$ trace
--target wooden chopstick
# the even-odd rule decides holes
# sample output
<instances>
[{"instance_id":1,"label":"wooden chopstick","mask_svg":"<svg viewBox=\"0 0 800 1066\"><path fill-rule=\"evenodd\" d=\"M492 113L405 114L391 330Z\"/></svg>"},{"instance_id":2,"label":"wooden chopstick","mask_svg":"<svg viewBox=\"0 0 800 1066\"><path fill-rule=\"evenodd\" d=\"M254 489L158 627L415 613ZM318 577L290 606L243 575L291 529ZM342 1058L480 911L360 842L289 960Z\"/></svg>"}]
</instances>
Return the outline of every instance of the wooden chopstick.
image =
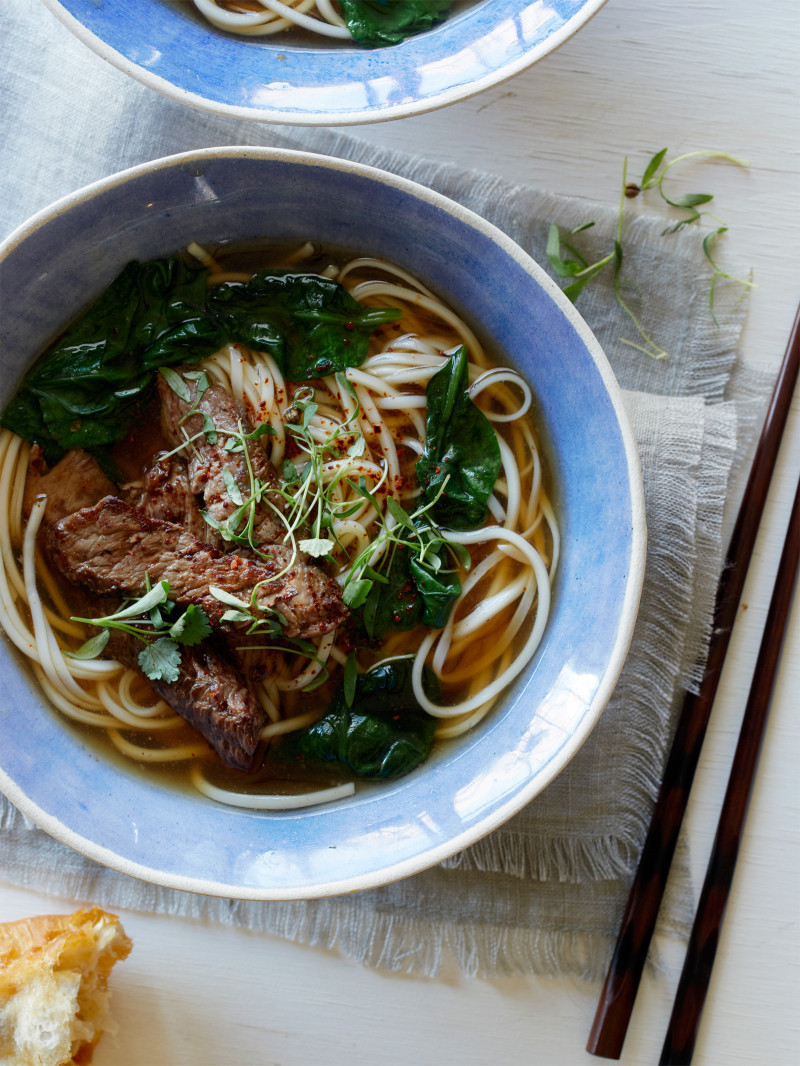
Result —
<instances>
[{"instance_id":1,"label":"wooden chopstick","mask_svg":"<svg viewBox=\"0 0 800 1066\"><path fill-rule=\"evenodd\" d=\"M687 1066L691 1061L737 858L776 675L800 557L800 482L795 497L764 631L712 851L660 1060L660 1066Z\"/></svg>"},{"instance_id":2,"label":"wooden chopstick","mask_svg":"<svg viewBox=\"0 0 800 1066\"><path fill-rule=\"evenodd\" d=\"M654 810L626 907L613 956L603 987L587 1045L588 1052L617 1060L620 1056L668 876L735 619L797 377L800 360L800 311L799 307L775 385L735 525L718 588L705 674L697 693L686 694Z\"/></svg>"}]
</instances>

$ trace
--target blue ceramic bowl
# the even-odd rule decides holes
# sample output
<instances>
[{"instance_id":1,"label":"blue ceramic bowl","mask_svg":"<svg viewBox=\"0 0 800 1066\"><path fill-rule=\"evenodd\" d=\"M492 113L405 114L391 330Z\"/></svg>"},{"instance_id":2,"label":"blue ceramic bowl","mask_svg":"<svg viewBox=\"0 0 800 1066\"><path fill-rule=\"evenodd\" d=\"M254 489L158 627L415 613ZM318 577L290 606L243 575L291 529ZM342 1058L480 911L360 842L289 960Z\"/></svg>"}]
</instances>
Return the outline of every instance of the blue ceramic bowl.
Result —
<instances>
[{"instance_id":1,"label":"blue ceramic bowl","mask_svg":"<svg viewBox=\"0 0 800 1066\"><path fill-rule=\"evenodd\" d=\"M351 162L273 149L228 148L200 151L149 163L83 189L34 217L0 247L2 388L0 402L5 407L25 370L57 330L106 286L130 258L148 259L198 241L257 237L302 241L309 238L387 258L418 275L473 321L532 383L556 492L563 549L548 627L534 661L487 718L470 733L439 748L429 762L402 780L358 791L354 799L297 812L257 813L225 807L147 778L135 766L107 761L47 703L7 641L0 641L0 787L16 805L53 836L104 864L158 884L211 894L256 899L316 897L372 887L426 868L475 841L519 810L559 773L589 734L613 689L631 638L643 574L645 547L643 496L637 451L609 365L585 323L540 268L506 236L471 212L411 182Z\"/></svg>"},{"instance_id":2,"label":"blue ceramic bowl","mask_svg":"<svg viewBox=\"0 0 800 1066\"><path fill-rule=\"evenodd\" d=\"M241 37L219 31L203 20L189 0L99 0L42 0L91 49L144 84L182 102L234 117L300 125L346 125L418 114L473 95L525 69L567 40L603 6L603 0L461 0L445 23L398 45L377 49L308 37Z\"/></svg>"}]
</instances>

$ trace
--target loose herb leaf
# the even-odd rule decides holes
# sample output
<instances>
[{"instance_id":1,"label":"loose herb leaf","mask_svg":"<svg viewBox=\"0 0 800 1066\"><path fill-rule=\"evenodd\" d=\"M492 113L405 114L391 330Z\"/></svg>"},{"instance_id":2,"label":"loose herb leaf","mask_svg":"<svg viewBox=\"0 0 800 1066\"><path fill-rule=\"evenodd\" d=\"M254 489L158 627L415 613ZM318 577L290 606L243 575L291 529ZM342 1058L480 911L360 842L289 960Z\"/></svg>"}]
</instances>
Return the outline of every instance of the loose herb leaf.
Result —
<instances>
[{"instance_id":1,"label":"loose herb leaf","mask_svg":"<svg viewBox=\"0 0 800 1066\"><path fill-rule=\"evenodd\" d=\"M360 608L365 602L369 593L373 586L373 581L366 579L357 579L348 582L343 591L343 602L349 607L354 610Z\"/></svg>"},{"instance_id":2,"label":"loose herb leaf","mask_svg":"<svg viewBox=\"0 0 800 1066\"><path fill-rule=\"evenodd\" d=\"M355 650L351 650L346 660L343 675L343 688L342 688L344 700L347 707L352 707L357 690L358 676L358 670Z\"/></svg>"},{"instance_id":3,"label":"loose herb leaf","mask_svg":"<svg viewBox=\"0 0 800 1066\"><path fill-rule=\"evenodd\" d=\"M324 558L334 550L335 544L333 540L325 538L306 538L298 542L299 549L315 558Z\"/></svg>"},{"instance_id":4,"label":"loose herb leaf","mask_svg":"<svg viewBox=\"0 0 800 1066\"><path fill-rule=\"evenodd\" d=\"M417 476L428 502L436 500L431 513L438 525L460 531L474 529L481 525L488 512L487 503L501 469L500 449L491 423L470 398L467 390L469 386L466 349L462 346L430 380L426 390L427 410L425 451L416 464Z\"/></svg>"},{"instance_id":5,"label":"loose herb leaf","mask_svg":"<svg viewBox=\"0 0 800 1066\"><path fill-rule=\"evenodd\" d=\"M655 154L651 159L647 165L640 183L641 190L647 190L657 184L655 177L669 149L665 148Z\"/></svg>"},{"instance_id":6,"label":"loose herb leaf","mask_svg":"<svg viewBox=\"0 0 800 1066\"><path fill-rule=\"evenodd\" d=\"M234 476L228 467L224 467L222 472L223 474L223 479L227 493L233 503L240 507L244 502L241 490Z\"/></svg>"},{"instance_id":7,"label":"loose herb leaf","mask_svg":"<svg viewBox=\"0 0 800 1066\"><path fill-rule=\"evenodd\" d=\"M191 603L184 612L169 629L169 635L175 642L189 646L195 646L212 634L212 627L207 615L203 609Z\"/></svg>"},{"instance_id":8,"label":"loose herb leaf","mask_svg":"<svg viewBox=\"0 0 800 1066\"><path fill-rule=\"evenodd\" d=\"M202 412L203 426L203 432L208 443L212 445L216 444L218 440L218 433L215 425L209 414L206 412Z\"/></svg>"},{"instance_id":9,"label":"loose herb leaf","mask_svg":"<svg viewBox=\"0 0 800 1066\"><path fill-rule=\"evenodd\" d=\"M161 637L151 644L147 644L139 654L138 659L139 666L149 679L170 682L176 682L180 675L181 652L177 644L169 637Z\"/></svg>"},{"instance_id":10,"label":"loose herb leaf","mask_svg":"<svg viewBox=\"0 0 800 1066\"><path fill-rule=\"evenodd\" d=\"M86 660L95 658L100 655L108 643L111 634L109 628L104 628L97 634L88 640L79 648L74 651L70 651L64 652L68 657L80 660Z\"/></svg>"},{"instance_id":11,"label":"loose herb leaf","mask_svg":"<svg viewBox=\"0 0 800 1066\"><path fill-rule=\"evenodd\" d=\"M386 501L387 505L387 509L398 524L414 531L414 525L409 515L405 510L393 497L389 496Z\"/></svg>"},{"instance_id":12,"label":"loose herb leaf","mask_svg":"<svg viewBox=\"0 0 800 1066\"><path fill-rule=\"evenodd\" d=\"M226 605L249 613L250 604L234 596L223 589L213 586L209 586L208 591L210 595Z\"/></svg>"},{"instance_id":13,"label":"loose herb leaf","mask_svg":"<svg viewBox=\"0 0 800 1066\"><path fill-rule=\"evenodd\" d=\"M104 623L122 620L148 614L152 608L167 602L169 590L169 583L165 579L153 587L140 598L119 611L111 615L91 620L93 624L99 625Z\"/></svg>"},{"instance_id":14,"label":"loose herb leaf","mask_svg":"<svg viewBox=\"0 0 800 1066\"><path fill-rule=\"evenodd\" d=\"M159 367L158 371L163 376L171 390L182 400L186 403L191 403L191 393L183 377L168 367Z\"/></svg>"}]
</instances>

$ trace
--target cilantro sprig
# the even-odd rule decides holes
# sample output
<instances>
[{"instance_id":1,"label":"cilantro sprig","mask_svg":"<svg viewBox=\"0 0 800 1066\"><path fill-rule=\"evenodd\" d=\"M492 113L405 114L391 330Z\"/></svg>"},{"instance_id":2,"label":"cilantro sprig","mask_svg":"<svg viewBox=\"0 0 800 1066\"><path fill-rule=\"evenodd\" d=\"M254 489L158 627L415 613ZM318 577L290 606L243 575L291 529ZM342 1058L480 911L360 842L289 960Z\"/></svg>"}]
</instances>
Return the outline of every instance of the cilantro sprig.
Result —
<instances>
[{"instance_id":1,"label":"cilantro sprig","mask_svg":"<svg viewBox=\"0 0 800 1066\"><path fill-rule=\"evenodd\" d=\"M175 615L177 605L169 599L169 583L165 580L153 586L140 598L129 602L118 611L110 615L98 618L72 617L73 621L100 628L100 632L88 640L79 649L67 653L70 657L81 660L93 659L102 653L110 639L112 630L123 632L138 638L145 645L138 657L139 666L150 680L177 681L180 675L181 646L195 646L211 634L212 628L208 617L203 609L191 603L181 614Z\"/></svg>"},{"instance_id":2,"label":"cilantro sprig","mask_svg":"<svg viewBox=\"0 0 800 1066\"><path fill-rule=\"evenodd\" d=\"M249 602L215 586L209 586L209 594L229 608L222 615L220 621L230 623L247 624L246 636L253 636L254 640L264 639L273 643L240 644L239 651L253 650L290 652L318 663L322 668L321 672L303 688L304 693L312 691L328 681L329 674L326 664L318 657L318 649L311 641L286 637L284 633L287 621L279 611L258 604L257 597L261 582L253 588Z\"/></svg>"}]
</instances>

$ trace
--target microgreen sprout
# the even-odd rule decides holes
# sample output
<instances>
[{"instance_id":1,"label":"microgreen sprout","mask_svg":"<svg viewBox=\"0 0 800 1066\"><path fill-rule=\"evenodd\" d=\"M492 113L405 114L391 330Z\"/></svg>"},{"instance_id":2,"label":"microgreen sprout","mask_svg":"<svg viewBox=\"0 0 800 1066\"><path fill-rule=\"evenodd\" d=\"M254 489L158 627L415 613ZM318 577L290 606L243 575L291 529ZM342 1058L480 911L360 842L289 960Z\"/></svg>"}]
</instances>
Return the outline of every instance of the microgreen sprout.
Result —
<instances>
[{"instance_id":1,"label":"microgreen sprout","mask_svg":"<svg viewBox=\"0 0 800 1066\"><path fill-rule=\"evenodd\" d=\"M696 208L708 203L713 199L713 194L703 193L689 193L676 197L667 195L664 189L664 180L671 169L678 164L692 159L723 160L745 168L749 166L747 162L727 153L710 150L702 150L683 154L668 162L664 162L667 152L666 148L656 153L648 163L638 188L641 192L656 188L662 198L668 205L687 211L686 216L663 231L662 235L677 232L685 226L698 221L706 212L698 212ZM631 185L626 195L630 198L636 195L637 186Z\"/></svg>"},{"instance_id":2,"label":"microgreen sprout","mask_svg":"<svg viewBox=\"0 0 800 1066\"><path fill-rule=\"evenodd\" d=\"M623 297L623 289L628 288L641 295L635 284L621 276L623 258L622 233L624 202L652 189L657 190L663 201L671 207L685 210L685 216L663 230L662 236L678 232L686 226L699 221L705 213L696 209L710 202L714 197L707 193L688 193L680 196L668 195L664 187L664 180L675 165L692 159L723 160L747 168L747 162L727 153L707 150L687 153L665 163L667 148L654 154L648 163L639 184L627 181L627 157L624 162L622 185L614 249L593 263L589 263L568 238L594 226L594 222L586 222L563 236L555 224L550 226L546 251L549 262L558 276L572 280L564 289L565 295L574 302L589 282L612 263L615 298L634 325L643 343L620 338L621 342L656 359L666 358L669 354L646 333L636 315ZM728 231L726 226L722 225L703 239L703 252L714 269L709 292L709 309L715 324L719 325L714 310L715 287L718 278L722 277L750 288L754 282L736 277L723 271L712 258L710 250L717 237Z\"/></svg>"},{"instance_id":3,"label":"microgreen sprout","mask_svg":"<svg viewBox=\"0 0 800 1066\"><path fill-rule=\"evenodd\" d=\"M717 279L721 277L739 284L748 289L756 287L752 279L742 279L724 271L718 266L711 253L712 248L718 237L727 232L727 227L723 226L705 236L703 243L704 253L714 269L714 273L712 277L708 296L709 310L716 325L719 325L714 310L714 296Z\"/></svg>"},{"instance_id":4,"label":"microgreen sprout","mask_svg":"<svg viewBox=\"0 0 800 1066\"><path fill-rule=\"evenodd\" d=\"M392 497L387 498L388 519L381 513L377 501L361 477L358 482L347 481L351 488L375 507L380 525L379 533L352 563L343 587L343 600L353 611L364 607L364 621L369 637L380 637L390 618L396 627L403 627L421 620L433 628L442 628L461 587L457 572L459 567L469 568L470 558L466 549L449 541L433 523L428 514L446 488L449 478L445 478L436 495L431 501L409 513Z\"/></svg>"}]
</instances>

